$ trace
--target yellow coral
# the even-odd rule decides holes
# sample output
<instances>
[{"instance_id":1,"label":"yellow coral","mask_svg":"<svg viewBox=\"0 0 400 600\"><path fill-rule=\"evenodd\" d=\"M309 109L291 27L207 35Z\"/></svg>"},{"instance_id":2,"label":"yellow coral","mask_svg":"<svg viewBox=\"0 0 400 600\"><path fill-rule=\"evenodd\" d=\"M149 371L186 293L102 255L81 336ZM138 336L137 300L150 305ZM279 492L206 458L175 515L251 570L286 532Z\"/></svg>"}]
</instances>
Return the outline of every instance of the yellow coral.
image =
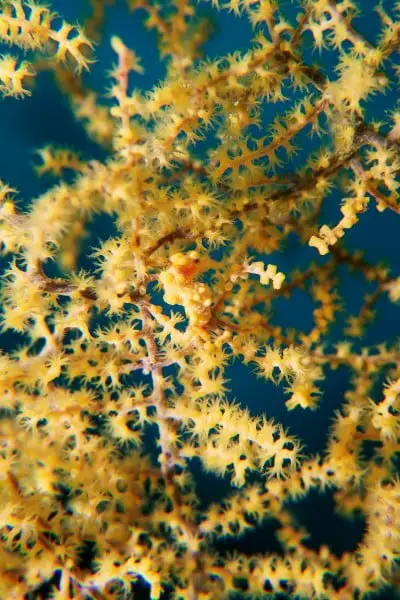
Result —
<instances>
[{"instance_id":1,"label":"yellow coral","mask_svg":"<svg viewBox=\"0 0 400 600\"><path fill-rule=\"evenodd\" d=\"M345 246L349 229L363 227L363 213L372 208L399 216L399 111L393 106L387 123L367 120L364 109L372 95L398 85L397 49L400 31L399 4L390 14L377 2L379 36L371 43L352 0L299 0L290 16L278 0L212 0L213 7L248 17L256 35L249 49L211 60L201 60L210 25L192 0L129 0L128 7L146 14L145 27L155 29L166 76L151 91L131 90L130 74L143 72L138 54L115 35L109 40L117 62L110 71L109 106L84 81L80 72L90 66L91 36L99 41L108 1L91 0L92 13L82 26L69 24L35 0L0 0L0 39L11 47L0 59L0 94L26 97L30 78L43 67L51 70L89 136L107 151L107 159L86 161L72 151L49 144L39 150L38 174L51 173L58 182L22 208L15 190L0 181L0 241L4 262L1 315L2 343L12 342L0 355L0 598L30 598L45 583L53 598L129 597L133 584L147 583L151 596L217 600L238 595L251 599L271 594L334 600L363 597L396 582L399 553L400 485L395 473L400 443L400 354L397 342L367 347L362 336L382 298L396 303L400 297L399 276ZM228 379L250 370L287 393L286 409L294 410L293 428L309 419L309 412L325 402L325 376L342 365L353 376L331 424L322 454L310 456L305 445L271 417L275 408L265 385L266 406L255 405L256 388L246 384L236 403ZM336 511L349 518L358 511L367 522L358 546L339 554L326 545L304 542L311 535L294 514L293 504L308 498L312 490L331 493ZM266 518L275 519L280 553L219 552L219 535L238 548L242 533L255 533ZM348 309L343 271L356 271L370 291L359 299L359 312L338 320L338 311ZM208 504L199 490L195 461L212 477L224 477L227 493ZM92 250L86 246L98 213L112 220L114 230ZM319 224L319 218L336 185L341 190L337 224ZM328 68L307 62L309 41L322 51L319 62L332 50ZM285 100L293 106L270 121L264 106ZM306 293L312 306L307 324L297 314ZM321 138L316 153L307 143L311 133ZM31 53L25 61L13 55L13 46ZM389 378L380 395L374 394L383 375ZM339 386L331 386L336 405ZM307 242L326 259L306 249ZM282 320L282 306L291 303Z\"/></svg>"}]
</instances>

